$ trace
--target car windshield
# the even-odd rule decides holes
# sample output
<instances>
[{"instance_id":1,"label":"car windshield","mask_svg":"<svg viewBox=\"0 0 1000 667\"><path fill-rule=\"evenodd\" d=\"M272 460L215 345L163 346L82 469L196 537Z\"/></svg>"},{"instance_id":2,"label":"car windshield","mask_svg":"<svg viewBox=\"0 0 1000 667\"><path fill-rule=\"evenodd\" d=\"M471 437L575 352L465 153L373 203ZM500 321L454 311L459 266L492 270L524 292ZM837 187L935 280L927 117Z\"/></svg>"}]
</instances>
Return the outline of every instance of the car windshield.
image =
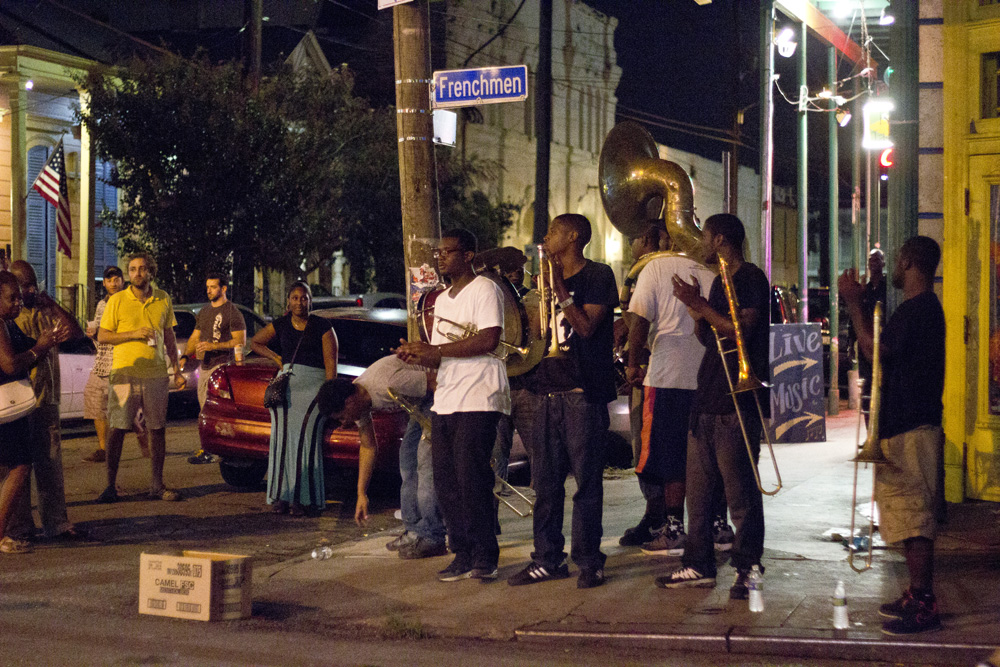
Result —
<instances>
[{"instance_id":1,"label":"car windshield","mask_svg":"<svg viewBox=\"0 0 1000 667\"><path fill-rule=\"evenodd\" d=\"M329 320L337 334L339 346L338 361L342 363L366 367L381 358L390 354L392 348L398 347L400 338L406 339L407 331L405 326L397 323L334 318Z\"/></svg>"}]
</instances>

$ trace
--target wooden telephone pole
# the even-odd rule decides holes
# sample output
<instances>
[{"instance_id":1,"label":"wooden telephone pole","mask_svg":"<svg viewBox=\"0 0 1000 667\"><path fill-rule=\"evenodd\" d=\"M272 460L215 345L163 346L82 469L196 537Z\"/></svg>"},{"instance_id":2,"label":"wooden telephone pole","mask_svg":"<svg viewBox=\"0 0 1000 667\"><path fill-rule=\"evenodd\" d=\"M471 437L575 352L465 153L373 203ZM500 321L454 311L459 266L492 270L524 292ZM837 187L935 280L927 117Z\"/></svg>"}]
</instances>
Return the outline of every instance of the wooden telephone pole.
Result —
<instances>
[{"instance_id":1,"label":"wooden telephone pole","mask_svg":"<svg viewBox=\"0 0 1000 667\"><path fill-rule=\"evenodd\" d=\"M427 0L415 1L393 6L398 150L403 235L407 293L412 294L411 270L426 264L431 267L437 267L432 254L441 233L436 194L436 177L433 152L433 125L429 94L431 77L429 27L429 12ZM415 321L411 318L408 329L410 340L418 340L418 334ZM414 239L426 240L428 243L414 243ZM414 304L409 298L411 313Z\"/></svg>"}]
</instances>

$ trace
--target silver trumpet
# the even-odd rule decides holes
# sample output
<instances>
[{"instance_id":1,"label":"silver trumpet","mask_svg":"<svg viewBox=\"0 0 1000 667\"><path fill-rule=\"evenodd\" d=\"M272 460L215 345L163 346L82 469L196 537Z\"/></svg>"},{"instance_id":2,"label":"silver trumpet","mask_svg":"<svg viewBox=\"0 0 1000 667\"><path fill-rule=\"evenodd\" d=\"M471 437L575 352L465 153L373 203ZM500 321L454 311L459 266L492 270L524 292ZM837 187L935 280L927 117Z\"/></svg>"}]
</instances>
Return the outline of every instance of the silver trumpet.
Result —
<instances>
[{"instance_id":1,"label":"silver trumpet","mask_svg":"<svg viewBox=\"0 0 1000 667\"><path fill-rule=\"evenodd\" d=\"M494 495L498 501L507 507L520 517L527 517L533 514L533 500L528 497L494 472L496 484L512 493L516 500L510 500L499 493L494 484ZM416 404L395 392L391 387L387 391L387 395L415 420L421 425L422 433L421 439L426 439L429 443L431 435L431 420L425 416ZM519 507L514 504L519 501L526 507Z\"/></svg>"}]
</instances>

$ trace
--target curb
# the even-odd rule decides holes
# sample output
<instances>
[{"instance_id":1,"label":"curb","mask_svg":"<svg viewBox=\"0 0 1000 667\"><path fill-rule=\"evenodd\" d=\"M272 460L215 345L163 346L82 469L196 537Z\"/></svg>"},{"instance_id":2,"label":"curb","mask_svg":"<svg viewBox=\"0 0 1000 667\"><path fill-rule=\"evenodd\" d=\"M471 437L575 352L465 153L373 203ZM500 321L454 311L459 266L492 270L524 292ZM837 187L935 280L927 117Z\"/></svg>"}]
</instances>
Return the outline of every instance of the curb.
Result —
<instances>
[{"instance_id":1,"label":"curb","mask_svg":"<svg viewBox=\"0 0 1000 667\"><path fill-rule=\"evenodd\" d=\"M534 626L515 630L517 641L537 643L590 642L626 647L697 652L729 653L734 655L753 654L802 658L834 658L842 660L864 660L891 663L905 662L970 665L987 658L999 646L962 642L905 641L887 637L879 633L825 630L779 630L733 626L723 632L701 633L683 633L656 630L654 626L627 626L621 629L598 630L597 624L579 625L560 623L542 623Z\"/></svg>"}]
</instances>

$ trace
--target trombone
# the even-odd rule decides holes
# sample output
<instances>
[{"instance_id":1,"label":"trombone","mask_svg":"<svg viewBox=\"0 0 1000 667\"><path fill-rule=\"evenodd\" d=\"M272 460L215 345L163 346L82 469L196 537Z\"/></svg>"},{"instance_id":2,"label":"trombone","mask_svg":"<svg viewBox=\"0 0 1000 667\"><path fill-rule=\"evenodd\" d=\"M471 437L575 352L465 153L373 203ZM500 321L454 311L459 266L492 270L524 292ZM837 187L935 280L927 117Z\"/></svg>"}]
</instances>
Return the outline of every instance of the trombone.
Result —
<instances>
[{"instance_id":1,"label":"trombone","mask_svg":"<svg viewBox=\"0 0 1000 667\"><path fill-rule=\"evenodd\" d=\"M879 415L881 395L880 337L882 313L882 304L876 302L873 319L872 385L870 393L868 410L869 420L866 441L859 446L859 450L854 460L854 472L848 552L848 564L856 572L861 573L872 568L874 546L873 537L875 526L875 478L877 474L877 464L887 462L881 449L879 437ZM854 541L859 463L871 463L873 472L868 541L868 552L861 567L854 566ZM859 409L856 437L856 442L860 444L861 423L864 417L865 411L862 404ZM859 384L864 382L859 378Z\"/></svg>"},{"instance_id":2,"label":"trombone","mask_svg":"<svg viewBox=\"0 0 1000 667\"><path fill-rule=\"evenodd\" d=\"M726 260L719 256L719 267L734 328L735 351L738 358L738 377L735 386L730 375L726 355L732 352L724 349L722 338L715 327L712 327L725 374L730 390L743 438L750 458L757 487L763 495L774 496L783 487L770 435L764 421L763 410L756 390L770 387L755 376L749 362L739 316L739 306ZM767 445L776 478L776 487L772 490L764 490L757 464L754 457L745 423L736 395L752 390L762 427L762 433Z\"/></svg>"},{"instance_id":3,"label":"trombone","mask_svg":"<svg viewBox=\"0 0 1000 667\"><path fill-rule=\"evenodd\" d=\"M540 243L537 247L539 259L539 271L538 282L539 290L540 332L543 342L548 335L549 345L545 358L564 357L566 352L561 348L558 338L558 323L556 309L557 304L554 284L553 267L551 260L544 250L544 245Z\"/></svg>"},{"instance_id":4,"label":"trombone","mask_svg":"<svg viewBox=\"0 0 1000 667\"><path fill-rule=\"evenodd\" d=\"M527 517L533 514L533 501L520 491L494 472L496 481L502 488L510 492L516 498L512 501L501 495L496 489L493 493L496 498L520 517ZM391 388L386 389L388 397L399 405L405 412L419 424L422 430L421 439L430 442L431 432L431 420L412 401L401 395ZM520 508L515 505L517 501L523 502L526 508Z\"/></svg>"}]
</instances>

